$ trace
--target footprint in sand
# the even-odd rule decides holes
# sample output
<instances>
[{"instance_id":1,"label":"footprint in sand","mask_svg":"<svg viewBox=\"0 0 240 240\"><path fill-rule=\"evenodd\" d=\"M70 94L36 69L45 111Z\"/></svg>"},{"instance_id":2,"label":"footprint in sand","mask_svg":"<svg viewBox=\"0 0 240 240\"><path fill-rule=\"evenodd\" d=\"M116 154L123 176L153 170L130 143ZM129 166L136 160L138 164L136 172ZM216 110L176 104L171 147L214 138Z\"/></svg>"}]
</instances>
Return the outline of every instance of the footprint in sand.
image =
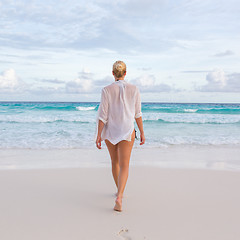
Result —
<instances>
[{"instance_id":1,"label":"footprint in sand","mask_svg":"<svg viewBox=\"0 0 240 240\"><path fill-rule=\"evenodd\" d=\"M128 232L130 231L126 228L125 229L121 229L118 233L117 235L120 236L120 239L127 240L132 240L132 238L130 237Z\"/></svg>"}]
</instances>

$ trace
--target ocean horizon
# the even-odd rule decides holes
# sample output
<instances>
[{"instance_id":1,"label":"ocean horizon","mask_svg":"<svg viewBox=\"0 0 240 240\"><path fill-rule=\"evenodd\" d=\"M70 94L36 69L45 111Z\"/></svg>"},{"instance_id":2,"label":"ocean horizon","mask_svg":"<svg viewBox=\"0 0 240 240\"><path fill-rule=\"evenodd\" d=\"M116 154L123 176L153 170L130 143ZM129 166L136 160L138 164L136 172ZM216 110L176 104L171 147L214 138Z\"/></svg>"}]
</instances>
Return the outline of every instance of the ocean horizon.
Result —
<instances>
[{"instance_id":1,"label":"ocean horizon","mask_svg":"<svg viewBox=\"0 0 240 240\"><path fill-rule=\"evenodd\" d=\"M97 103L99 104L101 102L97 101L34 101L16 100L0 100L0 103ZM161 101L157 102L151 101L145 101L147 102L142 102L142 104L150 103L157 104L226 104L226 105L230 104L234 104L239 105L240 103L236 102L167 102Z\"/></svg>"}]
</instances>

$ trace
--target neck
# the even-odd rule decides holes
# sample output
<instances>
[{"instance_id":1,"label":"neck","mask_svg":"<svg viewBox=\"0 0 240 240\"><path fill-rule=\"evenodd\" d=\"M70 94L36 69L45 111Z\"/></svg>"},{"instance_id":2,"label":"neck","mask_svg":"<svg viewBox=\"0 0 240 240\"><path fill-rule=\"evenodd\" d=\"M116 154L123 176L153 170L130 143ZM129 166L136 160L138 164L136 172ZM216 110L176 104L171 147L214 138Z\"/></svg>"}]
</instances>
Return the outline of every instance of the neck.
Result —
<instances>
[{"instance_id":1,"label":"neck","mask_svg":"<svg viewBox=\"0 0 240 240\"><path fill-rule=\"evenodd\" d=\"M115 81L124 80L124 78L115 78Z\"/></svg>"}]
</instances>

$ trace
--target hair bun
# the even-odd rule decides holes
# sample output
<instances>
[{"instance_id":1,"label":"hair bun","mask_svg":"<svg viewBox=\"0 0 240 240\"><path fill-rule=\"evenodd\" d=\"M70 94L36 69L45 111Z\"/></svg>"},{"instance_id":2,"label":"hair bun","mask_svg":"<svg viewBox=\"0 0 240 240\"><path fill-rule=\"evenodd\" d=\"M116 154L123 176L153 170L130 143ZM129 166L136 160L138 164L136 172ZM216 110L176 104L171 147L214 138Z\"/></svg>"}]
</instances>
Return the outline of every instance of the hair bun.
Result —
<instances>
[{"instance_id":1,"label":"hair bun","mask_svg":"<svg viewBox=\"0 0 240 240\"><path fill-rule=\"evenodd\" d=\"M113 65L113 72L115 76L119 78L123 76L126 72L126 64L122 61L116 61Z\"/></svg>"},{"instance_id":2,"label":"hair bun","mask_svg":"<svg viewBox=\"0 0 240 240\"><path fill-rule=\"evenodd\" d=\"M117 63L119 64L115 64L117 65L115 66L118 71L122 71L123 69L123 67L121 63Z\"/></svg>"}]
</instances>

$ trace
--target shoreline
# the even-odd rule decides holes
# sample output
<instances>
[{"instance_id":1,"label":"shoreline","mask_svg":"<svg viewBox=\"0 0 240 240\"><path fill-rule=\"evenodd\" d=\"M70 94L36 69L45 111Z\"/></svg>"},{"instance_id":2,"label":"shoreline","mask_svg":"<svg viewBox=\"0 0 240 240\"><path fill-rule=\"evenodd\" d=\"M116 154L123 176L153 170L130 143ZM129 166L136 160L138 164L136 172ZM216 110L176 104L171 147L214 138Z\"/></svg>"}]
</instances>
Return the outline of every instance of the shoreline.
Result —
<instances>
[{"instance_id":1,"label":"shoreline","mask_svg":"<svg viewBox=\"0 0 240 240\"><path fill-rule=\"evenodd\" d=\"M240 149L238 145L205 146L193 145L177 145L166 147L154 148L156 147L148 148L149 147L143 148L137 145L134 146L130 162L130 166L144 166L164 168L189 169L203 169L239 171L240 169L240 163L239 159L240 153ZM111 167L111 163L107 148L104 144L101 150L94 148L70 149L0 149L0 170L46 169L64 168L105 167Z\"/></svg>"}]
</instances>

